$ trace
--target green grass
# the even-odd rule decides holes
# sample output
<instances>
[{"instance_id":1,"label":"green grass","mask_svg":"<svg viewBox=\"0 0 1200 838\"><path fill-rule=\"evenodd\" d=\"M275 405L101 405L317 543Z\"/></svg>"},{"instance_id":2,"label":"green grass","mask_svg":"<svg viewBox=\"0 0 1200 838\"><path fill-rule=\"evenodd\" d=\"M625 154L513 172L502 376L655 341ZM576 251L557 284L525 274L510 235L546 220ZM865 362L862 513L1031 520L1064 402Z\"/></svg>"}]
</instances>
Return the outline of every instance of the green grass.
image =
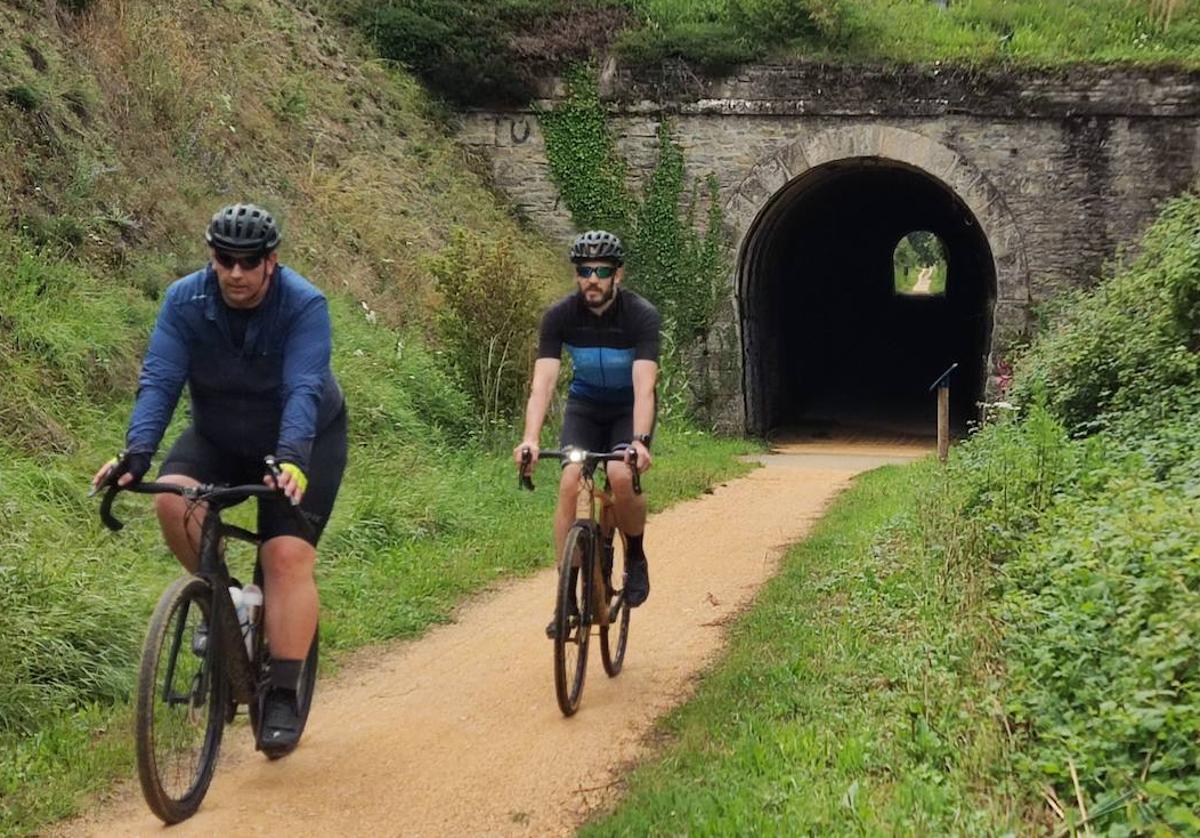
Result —
<instances>
[{"instance_id":1,"label":"green grass","mask_svg":"<svg viewBox=\"0 0 1200 838\"><path fill-rule=\"evenodd\" d=\"M947 564L945 554L925 549L917 516L920 498L938 494L943 476L929 461L906 467L888 467L862 476L834 505L809 538L788 553L781 573L766 586L752 609L734 625L729 653L704 680L693 700L667 718L662 727L669 741L660 755L628 776L628 795L615 811L585 828L582 835L1000 834L1018 823L1005 776L1007 753L993 695L997 685L991 662L991 631L978 610L978 579Z\"/></svg>"},{"instance_id":2,"label":"green grass","mask_svg":"<svg viewBox=\"0 0 1200 838\"><path fill-rule=\"evenodd\" d=\"M82 498L91 461L63 462L52 472L36 462L6 459L0 502L21 527L17 554L6 548L6 593L0 595L7 616L0 616L0 660L26 659L24 665L7 664L0 683L7 710L12 711L21 695L8 679L31 679L38 692L28 696L21 728L0 736L0 833L27 831L74 812L89 792L101 791L132 770L133 760L127 700L144 625L161 589L180 572L160 542L149 505L132 498L120 502L120 515L130 525L117 537L99 529L93 505ZM395 638L417 636L432 624L444 621L465 596L515 575L527 574L552 563L550 518L556 493L548 470L537 493L518 494L512 462L503 454L410 448L390 456L368 456L369 441L356 434L350 469L320 556L318 575L326 672L342 651ZM658 509L747 469L733 457L750 445L666 429L660 434L654 473L645 480L652 507ZM55 505L27 495L33 484L53 484L58 497ZM250 556L244 552L230 558L235 568L249 568ZM87 675L103 676L103 683L87 683Z\"/></svg>"},{"instance_id":3,"label":"green grass","mask_svg":"<svg viewBox=\"0 0 1200 838\"><path fill-rule=\"evenodd\" d=\"M947 468L928 462L870 473L843 496L734 629L731 652L703 682L696 697L663 725L669 742L656 759L632 772L627 800L586 830L587 835L896 834L1018 834L1193 835L1200 829L1200 661L1195 652L1200 632L1200 464L1200 367L1196 360L1200 291L1196 196L1187 194L1165 205L1134 259L1087 294L1072 295L1020 362L1013 392L1019 411L985 427L956 449Z\"/></svg>"},{"instance_id":4,"label":"green grass","mask_svg":"<svg viewBox=\"0 0 1200 838\"><path fill-rule=\"evenodd\" d=\"M650 59L674 52L704 62L710 48L715 56L730 51L730 41L743 41L752 57L799 58L839 61L951 62L970 65L1007 64L1048 67L1077 62L1200 65L1200 10L1195 3L1178 4L1169 26L1152 14L1149 0L954 0L945 11L929 0L848 0L818 4L841 9L841 21L834 31L786 39L769 51L753 43L735 25L728 0L710 0L699 4L681 0L639 0L635 4L651 23L650 33L630 33L625 41L632 58ZM697 36L703 29L710 37Z\"/></svg>"},{"instance_id":5,"label":"green grass","mask_svg":"<svg viewBox=\"0 0 1200 838\"><path fill-rule=\"evenodd\" d=\"M837 63L898 63L1047 68L1076 63L1200 66L1200 7L1186 0L1164 0L1174 7L1169 23L1160 0L954 0L943 10L932 0L592 0L568 3L564 0L425 0L418 4L377 3L372 0L323 0L323 8L357 25L384 56L410 67L436 94L454 103L489 106L526 103L538 88L538 80L584 62L601 62L612 52L628 64L652 68L667 60L682 58L717 76L747 62L802 60Z\"/></svg>"},{"instance_id":6,"label":"green grass","mask_svg":"<svg viewBox=\"0 0 1200 838\"><path fill-rule=\"evenodd\" d=\"M16 421L0 437L0 732L0 833L29 831L75 810L85 796L128 774L133 765L127 706L144 625L160 592L180 571L161 542L150 505L140 498L122 498L118 513L130 524L119 536L104 531L84 494L90 473L119 444L131 403L128 375L98 376L104 369L125 369L135 356L155 310L144 300L129 309L130 289L98 282L89 272L0 236L10 259L0 263L0 287L15 308L3 310L13 327L0 336L0 361L6 368L0 403ZM550 484L533 495L518 493L509 453L486 449L472 436L477 431L469 402L420 339L368 319L358 304L334 296L335 367L347 393L351 417L351 459L338 505L320 552L323 647L331 664L343 650L417 634L446 618L464 597L500 580L551 564L550 515L556 494ZM657 509L748 469L733 456L754 447L667 425L659 434L657 467L646 483ZM58 449L30 438L21 415L54 416ZM243 551L231 560L247 576L251 555ZM232 518L253 525L249 504Z\"/></svg>"},{"instance_id":7,"label":"green grass","mask_svg":"<svg viewBox=\"0 0 1200 838\"><path fill-rule=\"evenodd\" d=\"M130 526L118 536L104 531L84 493L90 474L121 445L145 342L165 283L203 264L201 230L216 206L246 196L270 206L284 221L283 259L327 291L334 319L335 367L350 400L352 452L342 494L321 551L319 573L326 664L350 648L419 634L475 590L550 563L549 491L519 496L505 450L516 436L503 424L484 422L434 341L438 295L428 266L461 228L483 243L503 242L512 252L511 269L530 279L529 307L570 281L559 250L524 227L486 186L449 135L444 114L405 71L379 61L351 33L315 16L311 4L242 0L218 6L97 4L65 28L25 4L0 4L0 30L22 33L0 49L0 189L10 210L0 228L0 835L33 831L72 812L132 770L128 701L140 642L153 602L179 569L163 546L146 499L125 497L119 505ZM655 505L684 497L744 469L732 455L744 447L667 425L660 436L658 468L647 482ZM167 443L185 420L182 407ZM251 523L249 505L234 517Z\"/></svg>"}]
</instances>

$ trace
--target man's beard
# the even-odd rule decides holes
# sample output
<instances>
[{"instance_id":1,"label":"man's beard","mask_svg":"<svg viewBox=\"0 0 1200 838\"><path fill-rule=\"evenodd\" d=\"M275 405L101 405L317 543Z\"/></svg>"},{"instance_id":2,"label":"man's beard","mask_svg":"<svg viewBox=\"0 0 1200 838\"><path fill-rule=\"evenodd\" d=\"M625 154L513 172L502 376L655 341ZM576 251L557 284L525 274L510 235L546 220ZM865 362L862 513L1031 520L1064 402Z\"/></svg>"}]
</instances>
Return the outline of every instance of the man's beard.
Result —
<instances>
[{"instance_id":1,"label":"man's beard","mask_svg":"<svg viewBox=\"0 0 1200 838\"><path fill-rule=\"evenodd\" d=\"M580 291L585 303L590 309L598 309L603 307L615 297L617 284L613 283L606 292L602 292L601 299L597 302L592 302L584 291Z\"/></svg>"}]
</instances>

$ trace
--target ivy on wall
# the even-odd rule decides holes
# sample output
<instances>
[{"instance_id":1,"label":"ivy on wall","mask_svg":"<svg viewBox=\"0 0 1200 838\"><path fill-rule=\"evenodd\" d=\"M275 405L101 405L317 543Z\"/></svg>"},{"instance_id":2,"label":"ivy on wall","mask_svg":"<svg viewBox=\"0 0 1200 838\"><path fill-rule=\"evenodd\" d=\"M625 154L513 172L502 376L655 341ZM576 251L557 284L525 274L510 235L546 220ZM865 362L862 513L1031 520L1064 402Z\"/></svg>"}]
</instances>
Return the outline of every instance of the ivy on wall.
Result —
<instances>
[{"instance_id":1,"label":"ivy on wall","mask_svg":"<svg viewBox=\"0 0 1200 838\"><path fill-rule=\"evenodd\" d=\"M602 105L593 71L589 66L579 66L566 73L567 96L556 108L538 115L546 140L546 150L551 174L574 221L582 229L604 229L627 235L637 205L626 182L627 168L618 151Z\"/></svg>"},{"instance_id":2,"label":"ivy on wall","mask_svg":"<svg viewBox=\"0 0 1200 838\"><path fill-rule=\"evenodd\" d=\"M712 174L686 191L684 150L672 138L669 122L658 125L658 162L639 198L628 186L628 167L620 153L599 94L593 68L580 66L566 75L567 97L551 111L540 114L551 175L578 229L607 229L622 237L627 255L627 284L655 304L664 318L664 406L687 400L688 382L685 359L704 344L726 286L730 268L729 247L724 230L717 178Z\"/></svg>"}]
</instances>

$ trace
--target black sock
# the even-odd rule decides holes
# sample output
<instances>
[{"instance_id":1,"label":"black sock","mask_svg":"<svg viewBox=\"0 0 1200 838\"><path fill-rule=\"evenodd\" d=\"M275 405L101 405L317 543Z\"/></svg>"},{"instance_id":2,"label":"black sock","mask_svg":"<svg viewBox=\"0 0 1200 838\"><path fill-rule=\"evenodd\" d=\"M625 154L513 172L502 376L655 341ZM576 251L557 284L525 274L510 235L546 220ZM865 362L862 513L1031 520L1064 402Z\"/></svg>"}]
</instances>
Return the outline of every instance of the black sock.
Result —
<instances>
[{"instance_id":1,"label":"black sock","mask_svg":"<svg viewBox=\"0 0 1200 838\"><path fill-rule=\"evenodd\" d=\"M270 663L269 679L271 687L286 689L295 692L297 689L303 661L298 659L272 659Z\"/></svg>"},{"instance_id":2,"label":"black sock","mask_svg":"<svg viewBox=\"0 0 1200 838\"><path fill-rule=\"evenodd\" d=\"M644 533L636 536L626 535L626 541L628 552L628 557L632 560L645 560L645 556L643 550L643 541Z\"/></svg>"}]
</instances>

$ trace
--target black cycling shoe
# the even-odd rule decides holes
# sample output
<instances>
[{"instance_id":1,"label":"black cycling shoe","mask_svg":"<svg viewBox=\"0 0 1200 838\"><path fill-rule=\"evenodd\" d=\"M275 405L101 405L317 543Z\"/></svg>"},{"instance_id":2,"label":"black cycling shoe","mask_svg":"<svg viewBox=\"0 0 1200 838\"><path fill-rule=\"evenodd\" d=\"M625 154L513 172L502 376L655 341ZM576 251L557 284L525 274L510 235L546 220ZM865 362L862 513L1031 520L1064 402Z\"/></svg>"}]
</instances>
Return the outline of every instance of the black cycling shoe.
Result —
<instances>
[{"instance_id":1,"label":"black cycling shoe","mask_svg":"<svg viewBox=\"0 0 1200 838\"><path fill-rule=\"evenodd\" d=\"M557 616L557 611L546 627L545 631L547 638L552 640L556 638ZM578 625L580 617L577 605L572 604L569 613L569 626L573 627Z\"/></svg>"},{"instance_id":2,"label":"black cycling shoe","mask_svg":"<svg viewBox=\"0 0 1200 838\"><path fill-rule=\"evenodd\" d=\"M626 603L632 608L636 608L645 602L650 592L650 585L648 575L648 564L645 557L635 559L631 558L627 563L624 593Z\"/></svg>"},{"instance_id":3,"label":"black cycling shoe","mask_svg":"<svg viewBox=\"0 0 1200 838\"><path fill-rule=\"evenodd\" d=\"M269 751L289 750L297 745L302 732L302 725L298 705L297 691L278 687L271 687L264 700L263 724L260 734L260 744L263 749Z\"/></svg>"}]
</instances>

